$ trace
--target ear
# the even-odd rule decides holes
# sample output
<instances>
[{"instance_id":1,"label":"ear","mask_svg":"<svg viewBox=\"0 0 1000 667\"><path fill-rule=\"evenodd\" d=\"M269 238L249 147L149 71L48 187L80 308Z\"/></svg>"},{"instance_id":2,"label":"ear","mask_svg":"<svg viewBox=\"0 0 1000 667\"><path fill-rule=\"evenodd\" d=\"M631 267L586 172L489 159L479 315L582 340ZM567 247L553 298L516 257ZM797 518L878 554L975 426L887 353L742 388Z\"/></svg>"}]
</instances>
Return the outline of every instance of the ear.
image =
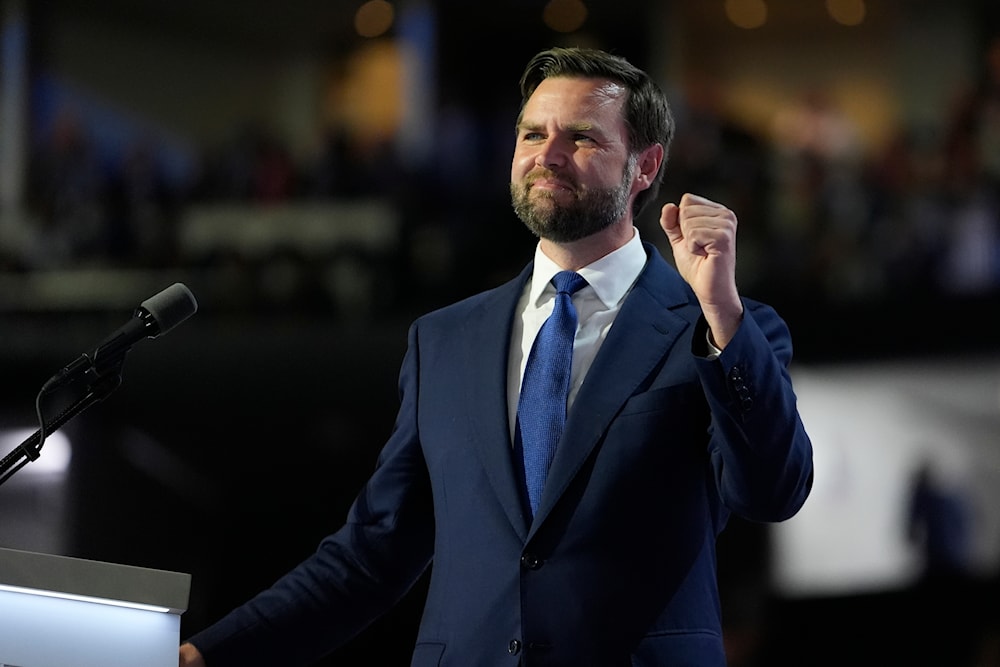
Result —
<instances>
[{"instance_id":1,"label":"ear","mask_svg":"<svg viewBox=\"0 0 1000 667\"><path fill-rule=\"evenodd\" d=\"M633 191L638 192L649 188L653 182L663 160L664 152L663 146L657 143L650 146L643 150L640 154L637 161L636 171L633 178Z\"/></svg>"}]
</instances>

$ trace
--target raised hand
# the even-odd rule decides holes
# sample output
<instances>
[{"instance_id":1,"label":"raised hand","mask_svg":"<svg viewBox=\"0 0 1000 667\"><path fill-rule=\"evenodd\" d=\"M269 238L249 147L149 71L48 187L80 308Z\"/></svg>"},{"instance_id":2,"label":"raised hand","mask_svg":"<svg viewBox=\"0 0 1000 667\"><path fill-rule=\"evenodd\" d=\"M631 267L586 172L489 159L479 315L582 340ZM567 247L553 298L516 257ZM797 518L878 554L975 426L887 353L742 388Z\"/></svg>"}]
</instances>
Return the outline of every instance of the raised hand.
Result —
<instances>
[{"instance_id":1,"label":"raised hand","mask_svg":"<svg viewBox=\"0 0 1000 667\"><path fill-rule=\"evenodd\" d=\"M661 210L660 223L670 244L678 271L693 289L701 305L710 328L713 342L722 349L731 339L741 322L743 310L735 280L737 217L729 208L703 197L688 193L683 196L678 204L666 203Z\"/></svg>"}]
</instances>

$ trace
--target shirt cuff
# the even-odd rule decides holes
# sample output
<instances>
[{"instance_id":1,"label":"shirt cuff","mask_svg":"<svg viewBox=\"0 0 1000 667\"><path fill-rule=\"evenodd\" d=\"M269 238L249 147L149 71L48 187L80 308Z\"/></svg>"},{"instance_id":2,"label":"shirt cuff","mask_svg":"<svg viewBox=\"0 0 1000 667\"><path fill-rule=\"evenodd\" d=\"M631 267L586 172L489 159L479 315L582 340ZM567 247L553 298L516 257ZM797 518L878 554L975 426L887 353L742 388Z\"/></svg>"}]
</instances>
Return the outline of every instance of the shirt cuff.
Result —
<instances>
[{"instance_id":1,"label":"shirt cuff","mask_svg":"<svg viewBox=\"0 0 1000 667\"><path fill-rule=\"evenodd\" d=\"M705 336L706 336L707 353L705 357L710 360L718 359L722 352L722 350L714 345L711 338L710 329L706 328Z\"/></svg>"}]
</instances>

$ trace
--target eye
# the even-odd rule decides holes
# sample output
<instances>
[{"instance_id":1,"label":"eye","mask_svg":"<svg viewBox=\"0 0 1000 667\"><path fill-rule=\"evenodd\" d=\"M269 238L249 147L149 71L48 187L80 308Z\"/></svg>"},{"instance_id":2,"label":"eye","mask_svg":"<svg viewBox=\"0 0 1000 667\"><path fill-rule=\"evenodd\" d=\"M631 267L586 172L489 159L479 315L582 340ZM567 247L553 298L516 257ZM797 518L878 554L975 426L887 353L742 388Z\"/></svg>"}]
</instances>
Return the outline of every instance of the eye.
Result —
<instances>
[{"instance_id":1,"label":"eye","mask_svg":"<svg viewBox=\"0 0 1000 667\"><path fill-rule=\"evenodd\" d=\"M527 142L535 142L544 140L544 136L541 132L533 131L524 131L521 136L521 140Z\"/></svg>"},{"instance_id":2,"label":"eye","mask_svg":"<svg viewBox=\"0 0 1000 667\"><path fill-rule=\"evenodd\" d=\"M576 133L573 137L574 142L577 143L593 144L597 141L588 135L580 133Z\"/></svg>"}]
</instances>

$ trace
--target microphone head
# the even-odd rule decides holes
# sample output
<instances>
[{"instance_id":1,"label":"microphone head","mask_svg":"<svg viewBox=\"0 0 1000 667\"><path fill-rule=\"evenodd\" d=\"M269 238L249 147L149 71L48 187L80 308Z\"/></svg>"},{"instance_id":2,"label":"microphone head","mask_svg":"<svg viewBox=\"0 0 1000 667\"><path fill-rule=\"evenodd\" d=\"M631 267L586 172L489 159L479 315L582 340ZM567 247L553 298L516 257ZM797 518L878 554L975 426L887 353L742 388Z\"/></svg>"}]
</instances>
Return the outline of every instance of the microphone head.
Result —
<instances>
[{"instance_id":1,"label":"microphone head","mask_svg":"<svg viewBox=\"0 0 1000 667\"><path fill-rule=\"evenodd\" d=\"M139 307L146 311L158 326L158 334L165 333L189 317L197 311L197 302L190 290L183 283L176 283L142 302Z\"/></svg>"}]
</instances>

